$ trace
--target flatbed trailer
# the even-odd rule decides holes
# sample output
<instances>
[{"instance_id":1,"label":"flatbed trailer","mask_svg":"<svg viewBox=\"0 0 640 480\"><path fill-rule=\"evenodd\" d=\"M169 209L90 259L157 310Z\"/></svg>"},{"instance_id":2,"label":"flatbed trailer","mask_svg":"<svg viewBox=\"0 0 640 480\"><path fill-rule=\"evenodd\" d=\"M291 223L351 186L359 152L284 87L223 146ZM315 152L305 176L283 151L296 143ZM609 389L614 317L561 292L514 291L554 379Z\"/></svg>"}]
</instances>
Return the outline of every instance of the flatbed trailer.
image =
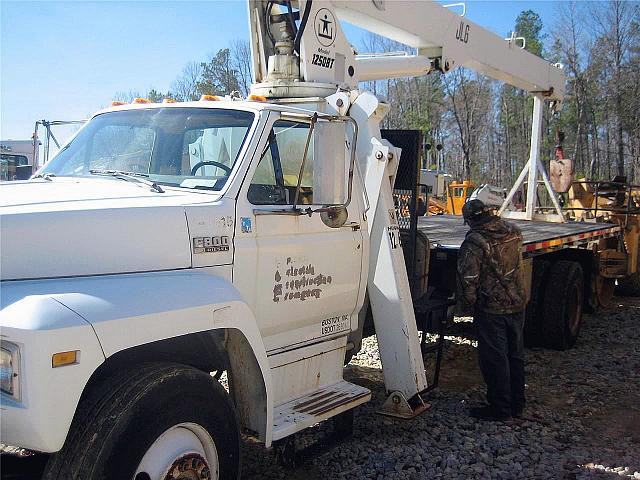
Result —
<instances>
[{"instance_id":1,"label":"flatbed trailer","mask_svg":"<svg viewBox=\"0 0 640 480\"><path fill-rule=\"evenodd\" d=\"M577 222L553 223L542 221L508 219L520 228L523 234L523 256L526 288L529 301L526 312L525 325L525 345L563 350L572 347L577 340L582 322L582 311L592 311L610 303L617 279L626 266L623 243L624 233L619 224ZM451 298L455 295L458 252L469 229L460 216L443 215L419 217L417 223L417 236L428 240L430 252L427 283L433 296Z\"/></svg>"},{"instance_id":2,"label":"flatbed trailer","mask_svg":"<svg viewBox=\"0 0 640 480\"><path fill-rule=\"evenodd\" d=\"M607 223L595 223L577 222L555 223L531 220L507 220L518 226L523 235L523 258L529 258L557 251L566 248L586 248L590 244L601 240L619 236L621 229L619 225ZM463 224L462 216L446 215L418 217L418 230L426 234L430 242L432 252L459 249L469 228Z\"/></svg>"}]
</instances>

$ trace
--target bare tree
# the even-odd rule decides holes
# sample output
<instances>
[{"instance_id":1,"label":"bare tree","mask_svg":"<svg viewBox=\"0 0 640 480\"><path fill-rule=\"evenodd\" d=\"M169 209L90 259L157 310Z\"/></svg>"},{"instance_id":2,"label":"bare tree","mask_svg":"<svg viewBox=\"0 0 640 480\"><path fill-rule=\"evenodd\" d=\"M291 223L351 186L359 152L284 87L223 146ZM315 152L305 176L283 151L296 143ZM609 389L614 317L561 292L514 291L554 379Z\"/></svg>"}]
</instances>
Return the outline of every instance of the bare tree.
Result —
<instances>
[{"instance_id":1,"label":"bare tree","mask_svg":"<svg viewBox=\"0 0 640 480\"><path fill-rule=\"evenodd\" d=\"M459 68L445 77L444 87L450 102L451 111L457 131L459 141L463 156L463 171L465 179L471 179L471 158L477 151L482 136L485 132L488 108L490 101L490 93L487 79L480 75L475 75L473 79L463 70Z\"/></svg>"},{"instance_id":2,"label":"bare tree","mask_svg":"<svg viewBox=\"0 0 640 480\"><path fill-rule=\"evenodd\" d=\"M199 98L198 91L198 83L200 80L203 70L202 63L192 61L187 64L179 75L173 82L170 90L172 95L176 100L183 101L197 100Z\"/></svg>"},{"instance_id":3,"label":"bare tree","mask_svg":"<svg viewBox=\"0 0 640 480\"><path fill-rule=\"evenodd\" d=\"M611 85L616 121L616 162L618 175L625 175L624 108L624 101L623 75L624 65L628 60L631 53L630 47L638 33L638 17L640 13L638 3L619 0L611 0L605 3L597 2L592 3L592 18L596 33L602 39L604 44L609 50L608 54L613 64L613 72Z\"/></svg>"},{"instance_id":4,"label":"bare tree","mask_svg":"<svg viewBox=\"0 0 640 480\"><path fill-rule=\"evenodd\" d=\"M133 99L142 97L141 93L137 90L130 90L126 92L122 91L116 92L112 100L117 101L130 103Z\"/></svg>"},{"instance_id":5,"label":"bare tree","mask_svg":"<svg viewBox=\"0 0 640 480\"><path fill-rule=\"evenodd\" d=\"M241 94L246 97L249 93L253 81L251 53L249 42L245 40L238 39L231 42L230 51L232 68L235 70Z\"/></svg>"}]
</instances>

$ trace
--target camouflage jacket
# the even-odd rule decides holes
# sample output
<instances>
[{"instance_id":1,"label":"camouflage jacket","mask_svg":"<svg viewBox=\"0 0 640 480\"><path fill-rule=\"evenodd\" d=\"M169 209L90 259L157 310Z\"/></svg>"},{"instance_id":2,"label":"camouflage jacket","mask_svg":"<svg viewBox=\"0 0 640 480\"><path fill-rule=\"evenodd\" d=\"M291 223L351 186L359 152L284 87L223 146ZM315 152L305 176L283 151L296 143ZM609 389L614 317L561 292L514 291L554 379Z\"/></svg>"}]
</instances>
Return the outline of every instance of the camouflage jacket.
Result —
<instances>
[{"instance_id":1,"label":"camouflage jacket","mask_svg":"<svg viewBox=\"0 0 640 480\"><path fill-rule=\"evenodd\" d=\"M489 313L500 314L516 313L525 310L526 298L522 265L522 234L516 226L497 217L492 217L489 221L472 227L460 248L457 265L457 276L456 313L463 316L472 315L476 309Z\"/></svg>"}]
</instances>

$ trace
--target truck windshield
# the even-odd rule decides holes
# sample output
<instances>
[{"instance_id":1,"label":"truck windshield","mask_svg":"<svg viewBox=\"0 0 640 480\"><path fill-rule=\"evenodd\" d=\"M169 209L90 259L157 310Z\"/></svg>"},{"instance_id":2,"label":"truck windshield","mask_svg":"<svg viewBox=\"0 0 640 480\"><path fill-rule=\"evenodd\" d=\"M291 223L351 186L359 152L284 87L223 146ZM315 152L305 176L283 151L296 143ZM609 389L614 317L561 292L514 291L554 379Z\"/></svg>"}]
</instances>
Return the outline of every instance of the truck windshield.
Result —
<instances>
[{"instance_id":1,"label":"truck windshield","mask_svg":"<svg viewBox=\"0 0 640 480\"><path fill-rule=\"evenodd\" d=\"M94 117L40 172L61 176L90 176L107 172L124 172L146 177L158 184L200 189L219 190L224 186L232 170L255 117L253 113L245 111L203 108L178 108L143 109L109 112Z\"/></svg>"}]
</instances>

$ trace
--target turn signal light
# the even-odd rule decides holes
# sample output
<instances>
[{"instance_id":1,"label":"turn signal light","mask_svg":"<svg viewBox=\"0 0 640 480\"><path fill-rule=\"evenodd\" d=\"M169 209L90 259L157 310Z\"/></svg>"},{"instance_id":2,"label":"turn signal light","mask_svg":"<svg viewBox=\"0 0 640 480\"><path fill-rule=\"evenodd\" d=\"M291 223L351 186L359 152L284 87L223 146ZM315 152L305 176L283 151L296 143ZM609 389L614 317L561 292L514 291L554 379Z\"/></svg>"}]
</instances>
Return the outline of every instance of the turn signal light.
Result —
<instances>
[{"instance_id":1,"label":"turn signal light","mask_svg":"<svg viewBox=\"0 0 640 480\"><path fill-rule=\"evenodd\" d=\"M200 97L200 101L220 101L221 99L219 96L215 95L209 95L205 94Z\"/></svg>"},{"instance_id":2,"label":"turn signal light","mask_svg":"<svg viewBox=\"0 0 640 480\"><path fill-rule=\"evenodd\" d=\"M75 350L76 351L59 352L52 355L52 368L64 366L78 363L78 357L79 351Z\"/></svg>"},{"instance_id":3,"label":"turn signal light","mask_svg":"<svg viewBox=\"0 0 640 480\"><path fill-rule=\"evenodd\" d=\"M127 104L127 102L121 101L112 101L110 105L110 106L114 107L115 106L119 106Z\"/></svg>"},{"instance_id":4,"label":"turn signal light","mask_svg":"<svg viewBox=\"0 0 640 480\"><path fill-rule=\"evenodd\" d=\"M267 98L263 96L259 95L252 94L247 97L248 102L249 101L254 101L263 102L267 102Z\"/></svg>"},{"instance_id":5,"label":"turn signal light","mask_svg":"<svg viewBox=\"0 0 640 480\"><path fill-rule=\"evenodd\" d=\"M145 98L140 98L138 97L133 99L132 104L147 104L151 103L150 100L149 100Z\"/></svg>"}]
</instances>

